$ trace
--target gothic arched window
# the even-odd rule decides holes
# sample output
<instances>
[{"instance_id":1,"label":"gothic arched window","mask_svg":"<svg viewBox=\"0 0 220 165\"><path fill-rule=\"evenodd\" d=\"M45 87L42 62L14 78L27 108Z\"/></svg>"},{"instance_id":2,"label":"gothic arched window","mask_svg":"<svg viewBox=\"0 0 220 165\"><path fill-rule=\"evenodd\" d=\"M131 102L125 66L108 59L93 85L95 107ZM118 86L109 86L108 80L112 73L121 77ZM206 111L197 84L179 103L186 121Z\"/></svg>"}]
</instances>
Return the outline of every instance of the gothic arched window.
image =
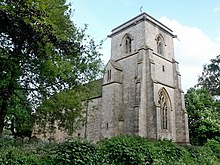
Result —
<instances>
[{"instance_id":1,"label":"gothic arched window","mask_svg":"<svg viewBox=\"0 0 220 165\"><path fill-rule=\"evenodd\" d=\"M170 105L168 96L165 90L166 89L162 89L159 93L159 99L158 103L160 104L160 108L161 120L161 128L164 129L168 129L168 121L169 117L168 114L168 110Z\"/></svg>"},{"instance_id":2,"label":"gothic arched window","mask_svg":"<svg viewBox=\"0 0 220 165\"><path fill-rule=\"evenodd\" d=\"M164 44L163 40L161 36L158 36L157 39L157 53L163 55L164 53Z\"/></svg>"},{"instance_id":3,"label":"gothic arched window","mask_svg":"<svg viewBox=\"0 0 220 165\"><path fill-rule=\"evenodd\" d=\"M130 36L127 35L125 39L125 53L131 53L131 40L132 40Z\"/></svg>"}]
</instances>

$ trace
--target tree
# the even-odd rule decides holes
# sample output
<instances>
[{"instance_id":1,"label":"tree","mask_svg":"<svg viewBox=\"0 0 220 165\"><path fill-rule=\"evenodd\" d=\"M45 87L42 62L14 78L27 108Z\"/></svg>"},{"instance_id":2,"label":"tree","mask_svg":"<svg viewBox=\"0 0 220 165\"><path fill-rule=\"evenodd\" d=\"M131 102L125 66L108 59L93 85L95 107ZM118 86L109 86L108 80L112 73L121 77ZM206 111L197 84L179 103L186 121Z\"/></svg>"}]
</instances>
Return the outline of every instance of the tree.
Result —
<instances>
[{"instance_id":1,"label":"tree","mask_svg":"<svg viewBox=\"0 0 220 165\"><path fill-rule=\"evenodd\" d=\"M99 97L101 95L102 79L100 79L81 85L77 86L70 90L66 90L62 92L54 94L53 96L46 100L38 107L35 119L35 123L41 127L35 127L34 133L51 133L52 137L56 127L57 128L70 135L75 132L76 129L81 128L85 124L86 120L86 115L88 108L88 104L90 99L95 97ZM94 106L93 108L94 111L97 110Z\"/></svg>"},{"instance_id":2,"label":"tree","mask_svg":"<svg viewBox=\"0 0 220 165\"><path fill-rule=\"evenodd\" d=\"M212 95L216 95L220 96L220 55L219 55L214 59L210 59L211 63L207 65L204 65L202 75L199 77L198 82L198 86L201 86L208 89L208 90Z\"/></svg>"},{"instance_id":3,"label":"tree","mask_svg":"<svg viewBox=\"0 0 220 165\"><path fill-rule=\"evenodd\" d=\"M60 130L64 131L70 135L78 128L79 128L83 125L85 120L85 116L87 105L86 99L89 98L87 94L91 92L89 88L88 90L85 86L81 85L73 89L54 94L53 96L43 102L38 108L36 114L36 126L34 129L34 133L49 133L53 136L56 127Z\"/></svg>"},{"instance_id":4,"label":"tree","mask_svg":"<svg viewBox=\"0 0 220 165\"><path fill-rule=\"evenodd\" d=\"M0 85L0 136L4 126L5 117L10 106L10 102L14 99L24 100L19 95L20 93L25 94L28 102L32 109L36 108L45 100L46 100L56 93L58 93L75 87L79 85L90 81L94 79L99 75L101 63L100 56L97 50L101 45L95 45L94 41L85 34L85 29L78 29L70 19L71 11L65 0L1 0L0 3Z\"/></svg>"},{"instance_id":5,"label":"tree","mask_svg":"<svg viewBox=\"0 0 220 165\"><path fill-rule=\"evenodd\" d=\"M5 121L5 129L6 129L10 130L14 138L15 137L31 137L33 125L35 120L34 115L32 112L32 111L31 107L27 100L27 98L25 94L22 94L18 91L15 92L20 95L18 96L23 99L19 99L16 97L14 95L8 104L8 106L7 113Z\"/></svg>"},{"instance_id":6,"label":"tree","mask_svg":"<svg viewBox=\"0 0 220 165\"><path fill-rule=\"evenodd\" d=\"M214 100L212 96L206 89L202 88L200 89L190 88L187 92L185 96L186 104L186 108L188 112L189 120L189 126L190 140L192 144L199 145L203 145L209 139L214 139L219 140L220 134L220 104L218 101Z\"/></svg>"}]
</instances>

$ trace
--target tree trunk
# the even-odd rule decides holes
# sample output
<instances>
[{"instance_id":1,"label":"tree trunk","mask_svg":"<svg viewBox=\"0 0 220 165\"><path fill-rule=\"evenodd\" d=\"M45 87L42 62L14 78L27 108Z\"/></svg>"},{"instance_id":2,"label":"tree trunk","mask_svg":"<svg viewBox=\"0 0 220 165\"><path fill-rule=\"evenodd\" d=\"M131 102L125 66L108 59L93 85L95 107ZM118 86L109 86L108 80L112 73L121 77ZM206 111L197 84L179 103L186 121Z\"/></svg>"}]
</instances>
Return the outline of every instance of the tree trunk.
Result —
<instances>
[{"instance_id":1,"label":"tree trunk","mask_svg":"<svg viewBox=\"0 0 220 165\"><path fill-rule=\"evenodd\" d=\"M14 85L13 82L16 82L15 75L14 77L15 73L16 72L11 72L11 78L7 86L4 88L0 90L0 95L2 102L0 106L0 136L1 138L4 126L5 117L7 112L8 101L11 99L13 93L14 87L13 89Z\"/></svg>"},{"instance_id":2,"label":"tree trunk","mask_svg":"<svg viewBox=\"0 0 220 165\"><path fill-rule=\"evenodd\" d=\"M6 114L7 108L7 100L8 99L4 98L3 97L0 111L0 136L1 138L4 126L4 122Z\"/></svg>"}]
</instances>

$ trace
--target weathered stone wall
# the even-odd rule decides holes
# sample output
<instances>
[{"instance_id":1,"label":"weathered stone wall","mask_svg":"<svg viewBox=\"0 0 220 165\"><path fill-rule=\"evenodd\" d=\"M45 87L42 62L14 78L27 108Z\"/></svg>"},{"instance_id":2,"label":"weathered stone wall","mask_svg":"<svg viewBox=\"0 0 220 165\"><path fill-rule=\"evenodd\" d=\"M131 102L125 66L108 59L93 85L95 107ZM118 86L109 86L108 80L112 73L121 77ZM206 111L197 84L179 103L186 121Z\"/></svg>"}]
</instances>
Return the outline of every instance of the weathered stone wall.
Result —
<instances>
[{"instance_id":1,"label":"weathered stone wall","mask_svg":"<svg viewBox=\"0 0 220 165\"><path fill-rule=\"evenodd\" d=\"M96 141L100 140L101 136L101 123L102 117L101 119L102 114L100 110L102 107L102 98L100 97L101 98L96 98L89 101L89 103L87 111L87 120L83 129L84 129L83 133L81 137L84 138L85 138L91 141Z\"/></svg>"},{"instance_id":2,"label":"weathered stone wall","mask_svg":"<svg viewBox=\"0 0 220 165\"><path fill-rule=\"evenodd\" d=\"M101 112L102 112L101 131L102 137L110 137L115 136L119 134L118 129L119 131L119 119L122 106L122 100L121 102L122 96L122 91L121 84L117 83L111 83L103 86L102 106Z\"/></svg>"},{"instance_id":3,"label":"weathered stone wall","mask_svg":"<svg viewBox=\"0 0 220 165\"><path fill-rule=\"evenodd\" d=\"M117 61L121 59L126 57L135 55L135 54L138 50L140 47L140 46L144 44L144 40L145 38L143 34L144 34L144 24L145 23L141 22L136 25L134 27L134 25L128 28L113 35L111 39L112 39L111 46L111 58L112 60ZM131 49L131 53L125 53L124 40L123 41L125 34L130 34L131 38L132 38Z\"/></svg>"}]
</instances>

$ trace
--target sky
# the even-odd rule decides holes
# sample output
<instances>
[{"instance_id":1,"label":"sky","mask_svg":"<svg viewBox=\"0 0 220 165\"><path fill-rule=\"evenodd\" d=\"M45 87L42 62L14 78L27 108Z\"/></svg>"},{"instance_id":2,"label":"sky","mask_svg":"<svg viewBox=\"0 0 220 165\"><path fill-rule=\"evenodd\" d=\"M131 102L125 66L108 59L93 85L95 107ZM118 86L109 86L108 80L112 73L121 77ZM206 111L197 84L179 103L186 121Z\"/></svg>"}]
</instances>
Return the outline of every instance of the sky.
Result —
<instances>
[{"instance_id":1,"label":"sky","mask_svg":"<svg viewBox=\"0 0 220 165\"><path fill-rule=\"evenodd\" d=\"M97 44L102 40L104 40L101 52L103 54L102 58L105 65L110 58L111 39L106 37L111 34L111 30L143 12L147 13L173 30L173 34L177 35L178 39L174 39L174 55L179 64L182 82L182 87L185 93L190 87L196 85L198 77L202 73L203 65L209 63L211 59L220 54L220 0L68 0L72 5L71 7L74 11L71 18L78 27L83 27L86 23L88 26L86 33L93 37Z\"/></svg>"}]
</instances>

